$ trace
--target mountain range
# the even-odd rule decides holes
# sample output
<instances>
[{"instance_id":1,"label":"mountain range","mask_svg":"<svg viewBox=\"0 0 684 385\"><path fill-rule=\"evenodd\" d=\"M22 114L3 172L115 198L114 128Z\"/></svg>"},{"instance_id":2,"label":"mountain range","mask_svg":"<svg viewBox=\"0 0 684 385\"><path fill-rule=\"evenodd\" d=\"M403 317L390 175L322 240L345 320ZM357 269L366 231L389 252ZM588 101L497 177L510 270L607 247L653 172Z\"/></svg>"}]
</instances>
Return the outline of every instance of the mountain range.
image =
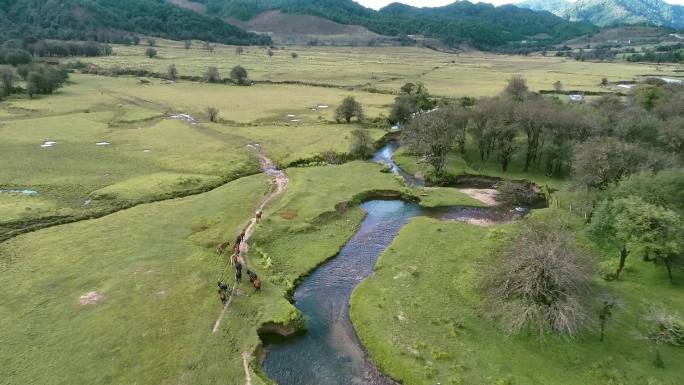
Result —
<instances>
[{"instance_id":1,"label":"mountain range","mask_svg":"<svg viewBox=\"0 0 684 385\"><path fill-rule=\"evenodd\" d=\"M550 12L569 21L584 21L599 26L607 26L625 24L647 24L675 28L679 29L684 28L684 6L672 5L660 0L579 0L574 3L563 0L528 0L515 5L533 10Z\"/></svg>"},{"instance_id":2,"label":"mountain range","mask_svg":"<svg viewBox=\"0 0 684 385\"><path fill-rule=\"evenodd\" d=\"M394 3L378 11L364 7L352 0L0 0L0 38L44 38L93 40L118 42L128 34L157 36L174 39L198 39L233 44L270 44L268 35L245 32L244 26L230 21L247 21L267 11L296 15L308 15L323 18L340 24L361 26L378 35L394 37L417 35L438 39L449 46L464 44L487 50L520 45L529 47L550 45L594 31L595 27L587 23L568 21L546 12L537 12L512 6L495 7L489 4L460 1L444 7L420 8Z\"/></svg>"}]
</instances>

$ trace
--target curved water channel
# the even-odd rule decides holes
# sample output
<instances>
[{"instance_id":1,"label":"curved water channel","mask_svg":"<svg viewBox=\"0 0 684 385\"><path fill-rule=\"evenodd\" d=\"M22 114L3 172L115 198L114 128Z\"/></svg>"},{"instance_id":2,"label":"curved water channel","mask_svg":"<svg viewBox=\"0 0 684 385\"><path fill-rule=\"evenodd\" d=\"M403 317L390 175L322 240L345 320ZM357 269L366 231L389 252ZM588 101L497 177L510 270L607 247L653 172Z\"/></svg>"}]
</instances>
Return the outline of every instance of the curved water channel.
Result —
<instances>
[{"instance_id":1,"label":"curved water channel","mask_svg":"<svg viewBox=\"0 0 684 385\"><path fill-rule=\"evenodd\" d=\"M354 287L372 273L378 257L392 242L400 230L415 216L427 216L445 220L487 219L497 221L511 220L520 215L490 208L454 207L427 209L416 204L399 200L371 200L361 206L368 213L359 229L341 250L337 256L317 269L298 286L294 294L295 306L306 316L307 332L295 337L280 339L265 338L267 354L262 365L269 377L281 385L314 385L397 384L377 369L369 359L356 334L349 317L349 300ZM374 161L387 164L396 173L406 177L407 183L416 184L416 179L403 172L392 160L392 154L396 147L395 143L389 143L375 154Z\"/></svg>"}]
</instances>

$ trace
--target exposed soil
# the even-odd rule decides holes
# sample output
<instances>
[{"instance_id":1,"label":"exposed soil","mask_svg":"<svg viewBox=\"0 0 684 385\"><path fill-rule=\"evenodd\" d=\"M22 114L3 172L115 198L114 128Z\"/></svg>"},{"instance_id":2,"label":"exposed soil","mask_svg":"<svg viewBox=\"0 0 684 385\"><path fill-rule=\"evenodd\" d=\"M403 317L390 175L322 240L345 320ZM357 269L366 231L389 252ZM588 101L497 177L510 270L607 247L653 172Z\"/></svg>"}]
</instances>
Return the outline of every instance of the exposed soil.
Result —
<instances>
[{"instance_id":1,"label":"exposed soil","mask_svg":"<svg viewBox=\"0 0 684 385\"><path fill-rule=\"evenodd\" d=\"M497 205L496 197L497 191L496 189L486 189L464 188L457 189L457 190L471 197L484 203L488 206L492 207Z\"/></svg>"},{"instance_id":2,"label":"exposed soil","mask_svg":"<svg viewBox=\"0 0 684 385\"><path fill-rule=\"evenodd\" d=\"M79 302L82 306L93 305L101 302L105 300L106 299L104 295L96 291L91 291L79 297Z\"/></svg>"}]
</instances>

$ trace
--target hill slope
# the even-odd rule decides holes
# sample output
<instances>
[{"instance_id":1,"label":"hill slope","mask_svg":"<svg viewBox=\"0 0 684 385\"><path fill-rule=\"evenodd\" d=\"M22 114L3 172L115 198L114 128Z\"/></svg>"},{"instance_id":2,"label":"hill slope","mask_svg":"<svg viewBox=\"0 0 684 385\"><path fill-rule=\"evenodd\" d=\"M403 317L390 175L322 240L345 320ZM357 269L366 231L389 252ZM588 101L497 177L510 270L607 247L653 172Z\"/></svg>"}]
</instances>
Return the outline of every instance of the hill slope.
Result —
<instances>
[{"instance_id":1,"label":"hill slope","mask_svg":"<svg viewBox=\"0 0 684 385\"><path fill-rule=\"evenodd\" d=\"M575 4L571 5L566 11L564 16L570 20L581 20L590 22L594 24L602 26L614 24L623 24L646 23L677 28L684 28L684 7L668 4L661 0L578 0Z\"/></svg>"},{"instance_id":2,"label":"hill slope","mask_svg":"<svg viewBox=\"0 0 684 385\"><path fill-rule=\"evenodd\" d=\"M684 7L682 6L668 4L661 0L579 0L575 3L571 3L564 0L529 0L515 5L521 7L536 10L543 10L548 11L571 21L584 21L600 26L606 26L620 24L649 24L677 28L684 28Z\"/></svg>"},{"instance_id":3,"label":"hill slope","mask_svg":"<svg viewBox=\"0 0 684 385\"><path fill-rule=\"evenodd\" d=\"M233 44L270 44L270 38L246 32L215 17L211 17L158 0L0 0L0 38L5 39L26 37L109 41L118 42L132 33L175 39L198 39Z\"/></svg>"},{"instance_id":4,"label":"hill slope","mask_svg":"<svg viewBox=\"0 0 684 385\"><path fill-rule=\"evenodd\" d=\"M284 13L319 16L342 24L361 25L378 34L387 36L408 35L422 35L441 39L451 46L466 42L481 48L493 48L528 41L524 44L548 44L595 31L592 26L582 23L572 23L545 12L536 12L511 6L496 7L483 3L474 4L467 1L460 1L444 7L428 8L417 8L400 4L392 4L378 11L366 8L351 0L194 0L205 5L209 14L221 17L233 17L247 22L265 11L279 10Z\"/></svg>"}]
</instances>

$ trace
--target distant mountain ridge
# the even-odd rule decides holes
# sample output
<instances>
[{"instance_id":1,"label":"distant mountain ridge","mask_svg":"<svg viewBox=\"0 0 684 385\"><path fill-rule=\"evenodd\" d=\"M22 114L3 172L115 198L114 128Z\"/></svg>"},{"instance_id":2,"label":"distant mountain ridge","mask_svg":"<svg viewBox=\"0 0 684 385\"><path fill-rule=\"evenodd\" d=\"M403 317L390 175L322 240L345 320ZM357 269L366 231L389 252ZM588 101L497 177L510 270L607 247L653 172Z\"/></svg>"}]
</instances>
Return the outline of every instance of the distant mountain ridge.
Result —
<instances>
[{"instance_id":1,"label":"distant mountain ridge","mask_svg":"<svg viewBox=\"0 0 684 385\"><path fill-rule=\"evenodd\" d=\"M562 0L528 0L516 5L537 11L545 10L571 21L584 21L600 26L607 26L621 24L649 24L680 29L684 27L684 6L672 5L660 0L579 0L573 3Z\"/></svg>"},{"instance_id":2,"label":"distant mountain ridge","mask_svg":"<svg viewBox=\"0 0 684 385\"><path fill-rule=\"evenodd\" d=\"M465 43L484 49L490 49L515 44L521 44L531 46L553 44L574 37L595 31L594 27L585 23L574 23L545 12L536 12L511 6L494 7L490 4L480 3L474 4L467 1L459 1L447 6L430 8L418 8L398 3L391 4L377 11L364 7L352 0L193 0L204 5L208 15L247 21L266 11L279 11L283 13L318 16L342 24L363 26L375 33L386 36L411 35L421 35L439 39L452 46Z\"/></svg>"},{"instance_id":3,"label":"distant mountain ridge","mask_svg":"<svg viewBox=\"0 0 684 385\"><path fill-rule=\"evenodd\" d=\"M246 32L219 19L181 8L161 0L0 0L0 40L15 38L45 38L69 40L93 40L120 43L128 41L138 34L162 37L179 40L188 39L196 39L231 44L267 44L271 42L269 37Z\"/></svg>"}]
</instances>

